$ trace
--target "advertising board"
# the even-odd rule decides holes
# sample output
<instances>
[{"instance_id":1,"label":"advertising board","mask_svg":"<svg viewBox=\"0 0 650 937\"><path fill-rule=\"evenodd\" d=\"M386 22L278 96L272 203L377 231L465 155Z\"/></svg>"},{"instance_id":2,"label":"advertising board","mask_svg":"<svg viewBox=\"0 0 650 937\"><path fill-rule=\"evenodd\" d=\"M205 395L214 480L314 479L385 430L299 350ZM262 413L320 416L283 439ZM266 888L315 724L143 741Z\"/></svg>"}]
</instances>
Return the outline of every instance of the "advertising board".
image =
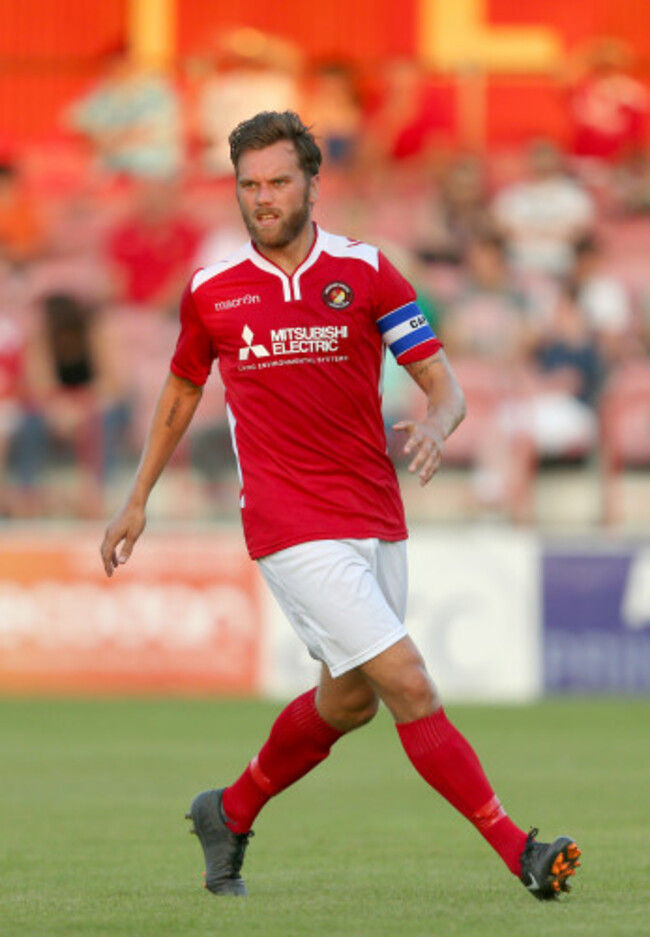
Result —
<instances>
[{"instance_id":1,"label":"advertising board","mask_svg":"<svg viewBox=\"0 0 650 937\"><path fill-rule=\"evenodd\" d=\"M105 577L98 551L100 537L73 529L68 533L15 533L0 535L0 689L5 692L122 693L256 693L260 683L261 612L260 583L238 532L219 529L219 533L182 535L150 533L139 542L130 563L120 568L110 581Z\"/></svg>"}]
</instances>

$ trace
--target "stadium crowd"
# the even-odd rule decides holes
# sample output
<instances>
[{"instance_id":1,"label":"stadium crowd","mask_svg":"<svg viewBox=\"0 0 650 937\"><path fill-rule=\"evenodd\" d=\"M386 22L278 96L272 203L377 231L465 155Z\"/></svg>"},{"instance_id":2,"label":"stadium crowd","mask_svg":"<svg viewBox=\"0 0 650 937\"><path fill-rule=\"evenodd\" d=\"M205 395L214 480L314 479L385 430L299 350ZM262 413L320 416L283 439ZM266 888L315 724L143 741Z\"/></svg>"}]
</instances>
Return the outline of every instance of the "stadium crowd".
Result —
<instances>
[{"instance_id":1,"label":"stadium crowd","mask_svg":"<svg viewBox=\"0 0 650 937\"><path fill-rule=\"evenodd\" d=\"M468 398L470 416L448 444L447 463L470 467L476 508L498 511L521 523L534 521L532 483L540 464L616 465L624 459L650 465L650 281L646 260L650 246L650 98L645 87L629 75L619 45L603 42L584 68L566 77L565 99L573 130L569 141L534 139L517 148L494 152L460 147L450 138L428 73L414 61L395 60L365 85L346 62L308 63L283 40L241 34L225 37L215 53L185 63L178 80L140 68L122 48L113 51L103 79L58 116L64 147L56 153L5 153L0 157L0 517L99 516L122 466L133 461L174 345L179 296L192 271L227 253L245 238L233 196L226 136L237 122L262 109L295 109L312 125L325 154L324 197L315 215L322 227L379 245L417 287L422 307L444 342ZM215 374L181 458L184 472L217 499L219 479L232 473L225 413ZM385 377L386 424L417 405L409 382L389 360ZM647 415L623 433L624 417L640 399ZM67 472L73 483L65 489L53 482Z\"/></svg>"}]
</instances>

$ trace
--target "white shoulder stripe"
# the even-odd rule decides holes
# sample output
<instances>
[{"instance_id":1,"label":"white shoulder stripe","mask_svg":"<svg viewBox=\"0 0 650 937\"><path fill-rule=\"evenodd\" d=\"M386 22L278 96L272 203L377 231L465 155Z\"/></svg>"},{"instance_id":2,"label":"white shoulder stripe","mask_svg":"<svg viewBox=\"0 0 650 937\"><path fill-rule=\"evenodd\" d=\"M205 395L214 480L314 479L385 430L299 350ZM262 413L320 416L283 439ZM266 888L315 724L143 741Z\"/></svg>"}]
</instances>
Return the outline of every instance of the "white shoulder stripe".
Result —
<instances>
[{"instance_id":1,"label":"white shoulder stripe","mask_svg":"<svg viewBox=\"0 0 650 937\"><path fill-rule=\"evenodd\" d=\"M214 278L240 264L250 258L251 250L250 244L245 244L228 257L224 259L199 270L195 274L191 282L191 293L197 290L201 285L209 280Z\"/></svg>"},{"instance_id":2,"label":"white shoulder stripe","mask_svg":"<svg viewBox=\"0 0 650 937\"><path fill-rule=\"evenodd\" d=\"M331 256L343 258L348 257L363 261L373 267L373 269L378 270L379 264L379 252L378 248L363 242L352 240L343 236L331 234L327 232L321 231L324 236L324 242L322 250Z\"/></svg>"}]
</instances>

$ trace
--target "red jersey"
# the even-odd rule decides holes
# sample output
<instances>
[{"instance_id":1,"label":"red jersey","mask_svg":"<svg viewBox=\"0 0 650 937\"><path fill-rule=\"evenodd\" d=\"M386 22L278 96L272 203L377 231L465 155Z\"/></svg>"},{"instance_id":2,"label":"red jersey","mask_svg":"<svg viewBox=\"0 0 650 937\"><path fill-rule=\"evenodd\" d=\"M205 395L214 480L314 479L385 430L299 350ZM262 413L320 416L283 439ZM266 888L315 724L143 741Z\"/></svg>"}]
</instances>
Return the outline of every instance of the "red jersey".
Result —
<instances>
[{"instance_id":1,"label":"red jersey","mask_svg":"<svg viewBox=\"0 0 650 937\"><path fill-rule=\"evenodd\" d=\"M136 304L155 302L164 291L169 289L179 277L187 275L194 265L192 261L200 242L200 231L196 226L180 217L163 220L159 225L145 224L135 219L128 220L113 231L109 239L107 249L110 258L123 274L125 281L125 296L127 300Z\"/></svg>"},{"instance_id":2,"label":"red jersey","mask_svg":"<svg viewBox=\"0 0 650 937\"><path fill-rule=\"evenodd\" d=\"M317 230L310 254L291 276L262 256L250 242L228 259L197 272L186 289L181 306L181 331L171 366L172 373L202 387L216 357L225 389L232 439L240 473L242 518L248 550L254 559L309 540L375 537L393 542L408 536L396 473L387 453L381 406L381 383L384 348L387 344L402 364L433 355L441 346L418 307L414 289L375 247Z\"/></svg>"}]
</instances>

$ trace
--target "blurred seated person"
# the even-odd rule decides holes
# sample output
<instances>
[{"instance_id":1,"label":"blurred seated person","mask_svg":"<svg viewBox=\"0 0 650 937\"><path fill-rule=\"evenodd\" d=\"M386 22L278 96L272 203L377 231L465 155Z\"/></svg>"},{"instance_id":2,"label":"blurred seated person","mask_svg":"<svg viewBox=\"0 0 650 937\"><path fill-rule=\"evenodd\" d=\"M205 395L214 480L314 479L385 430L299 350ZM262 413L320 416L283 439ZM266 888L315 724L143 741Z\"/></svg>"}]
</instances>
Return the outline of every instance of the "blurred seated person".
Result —
<instances>
[{"instance_id":1,"label":"blurred seated person","mask_svg":"<svg viewBox=\"0 0 650 937\"><path fill-rule=\"evenodd\" d=\"M473 492L480 507L509 511L515 521L530 522L533 514L532 480L537 462L570 461L588 456L595 444L597 423L594 405L601 375L601 362L592 332L570 289L564 288L556 294L552 310L536 310L519 290L506 265L498 238L485 238L473 244L468 254L469 274L465 293L446 312L440 334L464 387L469 405L464 437L460 428L449 446L449 457L473 435L470 451L474 468Z\"/></svg>"},{"instance_id":2,"label":"blurred seated person","mask_svg":"<svg viewBox=\"0 0 650 937\"><path fill-rule=\"evenodd\" d=\"M465 272L458 295L445 311L441 331L441 335L449 354L455 358L477 358L511 368L519 367L527 358L539 326L537 313L525 291L518 284L507 263L504 241L498 234L486 232L469 241L465 257Z\"/></svg>"},{"instance_id":3,"label":"blurred seated person","mask_svg":"<svg viewBox=\"0 0 650 937\"><path fill-rule=\"evenodd\" d=\"M479 498L486 506L500 508L510 500L515 504L515 520L529 524L534 518L532 481L537 464L556 465L580 464L593 454L598 439L597 398L603 373L602 364L594 338L570 287L564 287L558 295L552 320L531 353L530 367L523 371L518 395L504 401L490 427L489 443L483 447L476 477L476 488Z\"/></svg>"},{"instance_id":4,"label":"blurred seated person","mask_svg":"<svg viewBox=\"0 0 650 937\"><path fill-rule=\"evenodd\" d=\"M415 249L422 260L431 263L462 264L469 242L490 227L490 217L484 164L479 157L469 154L461 154L452 160L450 164L444 169L432 200L423 205L417 219L414 237Z\"/></svg>"},{"instance_id":5,"label":"blurred seated person","mask_svg":"<svg viewBox=\"0 0 650 937\"><path fill-rule=\"evenodd\" d=\"M568 279L574 293L576 302L582 311L594 335L605 366L609 368L644 353L644 348L641 325L636 315L629 290L620 279L607 271L604 261L602 244L596 236L586 236L575 245L573 266Z\"/></svg>"},{"instance_id":6,"label":"blurred seated person","mask_svg":"<svg viewBox=\"0 0 650 937\"><path fill-rule=\"evenodd\" d=\"M22 266L38 256L43 248L43 224L33 200L26 190L20 174L19 168L13 161L0 161L0 264L5 264L13 268Z\"/></svg>"},{"instance_id":7,"label":"blurred seated person","mask_svg":"<svg viewBox=\"0 0 650 937\"><path fill-rule=\"evenodd\" d=\"M531 360L534 370L526 401L518 416L524 421L532 434L538 458L544 461L570 462L583 459L591 454L597 439L597 398L604 378L605 370L593 330L578 302L575 287L566 283L559 291L552 318L534 347Z\"/></svg>"},{"instance_id":8,"label":"blurred seated person","mask_svg":"<svg viewBox=\"0 0 650 937\"><path fill-rule=\"evenodd\" d=\"M592 199L583 186L567 173L563 156L555 144L548 140L538 140L529 147L527 158L527 178L504 186L492 202L492 211L495 223L506 241L511 261L516 269L522 273L560 278L568 273L572 265L574 244L593 229L595 221L595 207Z\"/></svg>"},{"instance_id":9,"label":"blurred seated person","mask_svg":"<svg viewBox=\"0 0 650 937\"><path fill-rule=\"evenodd\" d=\"M182 169L184 157L182 110L178 93L173 82L164 74L145 67L138 62L127 48L121 46L108 53L105 75L69 108L64 118L69 127L87 139L94 149L100 168L111 174L133 179L148 178L171 178Z\"/></svg>"},{"instance_id":10,"label":"blurred seated person","mask_svg":"<svg viewBox=\"0 0 650 937\"><path fill-rule=\"evenodd\" d=\"M178 303L185 284L194 264L194 258L202 239L203 231L179 206L180 191L176 183L164 181L141 182L134 190L132 208L126 217L117 222L108 234L106 246L106 255L110 270L114 278L116 299L141 311L177 314Z\"/></svg>"},{"instance_id":11,"label":"blurred seated person","mask_svg":"<svg viewBox=\"0 0 650 937\"><path fill-rule=\"evenodd\" d=\"M85 516L96 516L101 509L104 484L116 466L122 436L128 420L129 407L125 379L120 367L120 350L108 311L87 305L72 294L51 294L43 297L38 304L26 342L23 396L23 414L14 438L13 454L20 487L17 510L32 517L47 509L44 483L46 471L53 466L58 449L73 449L78 477L75 487L77 498L76 511Z\"/></svg>"}]
</instances>

